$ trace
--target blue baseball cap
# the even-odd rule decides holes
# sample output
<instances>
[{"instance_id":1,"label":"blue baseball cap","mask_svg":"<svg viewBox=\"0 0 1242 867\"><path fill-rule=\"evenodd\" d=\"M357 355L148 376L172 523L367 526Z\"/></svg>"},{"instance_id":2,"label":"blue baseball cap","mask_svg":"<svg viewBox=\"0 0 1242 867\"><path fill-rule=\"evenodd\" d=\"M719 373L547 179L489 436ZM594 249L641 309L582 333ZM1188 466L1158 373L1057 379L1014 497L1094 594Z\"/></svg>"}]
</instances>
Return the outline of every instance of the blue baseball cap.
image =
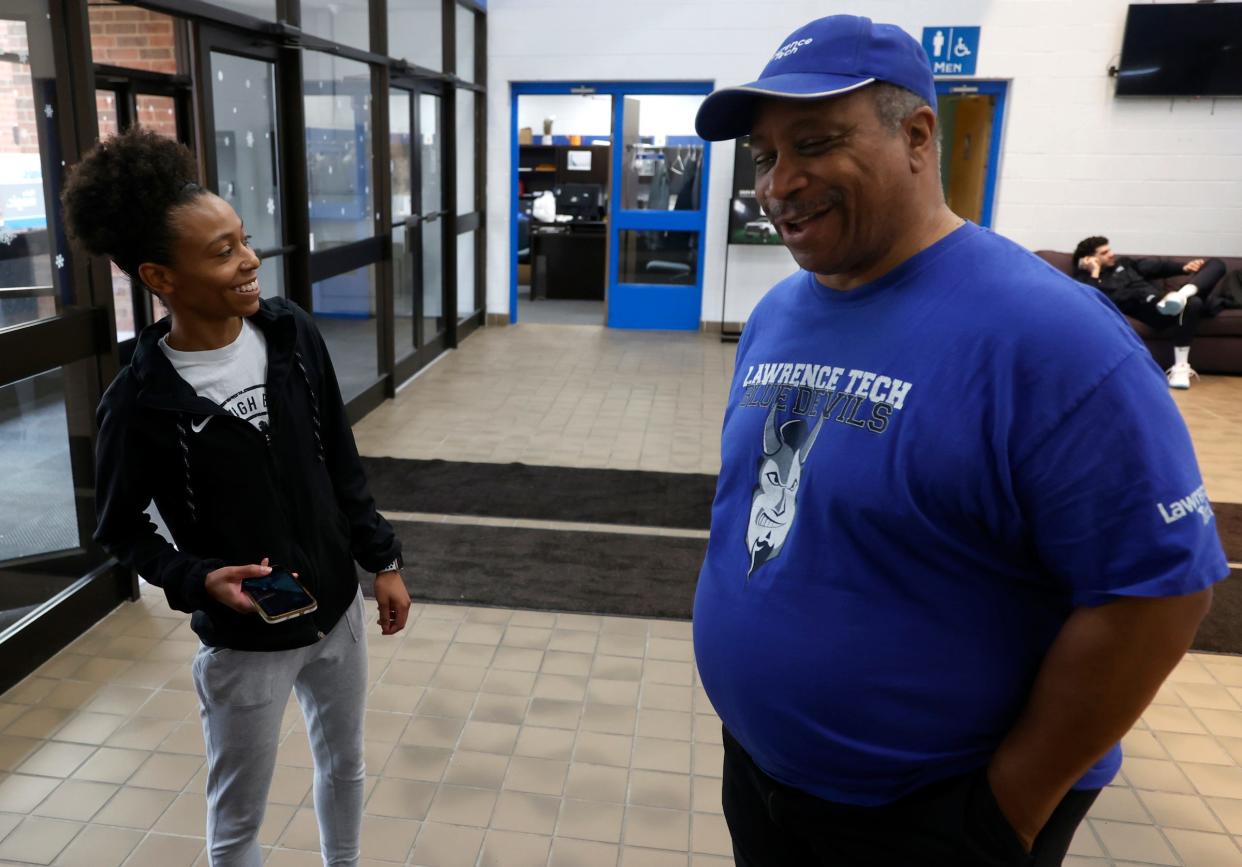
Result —
<instances>
[{"instance_id":1,"label":"blue baseball cap","mask_svg":"<svg viewBox=\"0 0 1242 867\"><path fill-rule=\"evenodd\" d=\"M920 43L896 25L876 24L866 17L835 15L814 20L788 36L755 82L714 91L703 101L696 118L696 133L705 140L718 141L741 137L750 133L757 101L765 98L815 100L841 95L880 80L918 93L935 111L936 102L934 79L928 58Z\"/></svg>"}]
</instances>

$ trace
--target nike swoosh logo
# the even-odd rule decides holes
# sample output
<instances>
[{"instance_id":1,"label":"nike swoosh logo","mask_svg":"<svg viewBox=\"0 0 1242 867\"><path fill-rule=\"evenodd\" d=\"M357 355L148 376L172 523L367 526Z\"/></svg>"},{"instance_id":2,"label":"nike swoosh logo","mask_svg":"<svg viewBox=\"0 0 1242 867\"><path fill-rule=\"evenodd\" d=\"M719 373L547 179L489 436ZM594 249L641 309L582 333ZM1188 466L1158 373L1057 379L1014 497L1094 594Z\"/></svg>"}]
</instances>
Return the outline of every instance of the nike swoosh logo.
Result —
<instances>
[{"instance_id":1,"label":"nike swoosh logo","mask_svg":"<svg viewBox=\"0 0 1242 867\"><path fill-rule=\"evenodd\" d=\"M196 423L192 422L191 425L193 432L198 433L202 431L211 419L211 416L208 416L203 419L201 423Z\"/></svg>"}]
</instances>

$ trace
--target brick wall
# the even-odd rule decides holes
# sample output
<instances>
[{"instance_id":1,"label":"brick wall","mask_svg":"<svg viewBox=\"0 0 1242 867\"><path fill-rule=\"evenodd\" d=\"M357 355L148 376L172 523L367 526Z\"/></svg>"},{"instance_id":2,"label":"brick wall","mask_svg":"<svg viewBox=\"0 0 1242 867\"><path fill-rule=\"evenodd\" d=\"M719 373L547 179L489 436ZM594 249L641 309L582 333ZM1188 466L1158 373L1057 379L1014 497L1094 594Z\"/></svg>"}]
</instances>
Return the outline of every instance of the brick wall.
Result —
<instances>
[{"instance_id":1,"label":"brick wall","mask_svg":"<svg viewBox=\"0 0 1242 867\"><path fill-rule=\"evenodd\" d=\"M93 1L89 11L92 54L95 63L173 74L178 71L174 20L170 17L146 10L115 4L97 4ZM137 119L142 126L172 138L176 136L175 116L168 110L172 107L171 99L139 96ZM96 100L100 111L101 136L116 128L115 111L110 112L102 100Z\"/></svg>"},{"instance_id":2,"label":"brick wall","mask_svg":"<svg viewBox=\"0 0 1242 867\"><path fill-rule=\"evenodd\" d=\"M38 153L37 127L35 121L35 105L29 66L6 62L0 64L0 153ZM24 55L28 52L25 23L16 21L0 21L0 53Z\"/></svg>"}]
</instances>

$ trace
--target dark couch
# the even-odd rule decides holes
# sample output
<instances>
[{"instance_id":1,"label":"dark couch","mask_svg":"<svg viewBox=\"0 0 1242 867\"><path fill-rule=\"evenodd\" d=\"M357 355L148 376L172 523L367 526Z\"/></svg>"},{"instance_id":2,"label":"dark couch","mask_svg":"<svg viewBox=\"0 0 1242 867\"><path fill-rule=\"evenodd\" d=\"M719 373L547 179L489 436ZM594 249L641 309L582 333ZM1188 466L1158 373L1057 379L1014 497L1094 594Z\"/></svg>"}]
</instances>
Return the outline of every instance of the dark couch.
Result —
<instances>
[{"instance_id":1,"label":"dark couch","mask_svg":"<svg viewBox=\"0 0 1242 867\"><path fill-rule=\"evenodd\" d=\"M1242 310L1229 309L1214 318L1201 320L1191 351L1190 364L1199 373L1230 374L1242 374ZM1165 369L1173 364L1172 346L1169 341L1155 335L1152 329L1137 320L1128 320L1147 346L1158 363ZM1072 274L1072 253L1042 250L1036 254L1064 273ZM1175 289L1186 282L1190 275L1152 281L1168 290ZM1242 257L1214 257L1222 259L1228 272L1242 268ZM1189 260L1195 256L1169 258Z\"/></svg>"}]
</instances>

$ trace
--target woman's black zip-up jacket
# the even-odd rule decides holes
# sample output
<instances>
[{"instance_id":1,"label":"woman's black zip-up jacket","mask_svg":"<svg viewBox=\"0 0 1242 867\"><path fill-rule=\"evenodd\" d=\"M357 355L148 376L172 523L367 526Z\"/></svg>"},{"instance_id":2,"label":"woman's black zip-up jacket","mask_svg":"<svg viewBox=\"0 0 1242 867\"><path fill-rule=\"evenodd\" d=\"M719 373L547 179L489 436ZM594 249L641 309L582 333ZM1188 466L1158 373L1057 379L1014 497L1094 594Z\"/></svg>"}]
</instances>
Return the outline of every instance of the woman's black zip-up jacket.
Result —
<instances>
[{"instance_id":1,"label":"woman's black zip-up jacket","mask_svg":"<svg viewBox=\"0 0 1242 867\"><path fill-rule=\"evenodd\" d=\"M391 525L377 512L367 484L327 349L310 315L284 299L265 299L251 319L268 343L268 434L200 396L179 376L157 343L170 329L166 319L143 330L132 360L103 395L98 412L97 484L98 526L94 539L147 580L163 588L172 609L193 613L192 627L206 645L243 650L273 651L311 645L326 635L355 598L359 586L353 560L370 572L380 572L401 554ZM265 559L296 572L318 602L318 611L275 624L264 623L257 614L239 614L206 594L204 578L214 568L259 563ZM159 535L144 510L153 499L172 534L176 548Z\"/></svg>"}]
</instances>

